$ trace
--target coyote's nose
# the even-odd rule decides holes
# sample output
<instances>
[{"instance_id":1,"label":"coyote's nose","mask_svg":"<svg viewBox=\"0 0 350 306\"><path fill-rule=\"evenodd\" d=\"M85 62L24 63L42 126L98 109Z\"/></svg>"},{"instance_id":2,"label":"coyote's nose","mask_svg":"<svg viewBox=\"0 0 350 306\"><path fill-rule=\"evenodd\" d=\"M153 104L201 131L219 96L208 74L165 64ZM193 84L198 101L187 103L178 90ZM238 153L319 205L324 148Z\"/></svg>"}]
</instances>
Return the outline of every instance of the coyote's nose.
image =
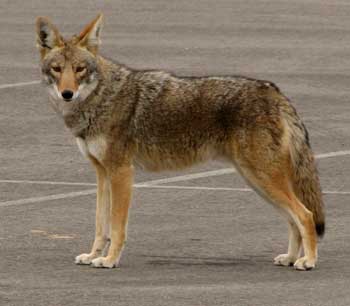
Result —
<instances>
[{"instance_id":1,"label":"coyote's nose","mask_svg":"<svg viewBox=\"0 0 350 306\"><path fill-rule=\"evenodd\" d=\"M61 94L64 100L66 101L70 101L72 98L74 94L71 90L64 90Z\"/></svg>"}]
</instances>

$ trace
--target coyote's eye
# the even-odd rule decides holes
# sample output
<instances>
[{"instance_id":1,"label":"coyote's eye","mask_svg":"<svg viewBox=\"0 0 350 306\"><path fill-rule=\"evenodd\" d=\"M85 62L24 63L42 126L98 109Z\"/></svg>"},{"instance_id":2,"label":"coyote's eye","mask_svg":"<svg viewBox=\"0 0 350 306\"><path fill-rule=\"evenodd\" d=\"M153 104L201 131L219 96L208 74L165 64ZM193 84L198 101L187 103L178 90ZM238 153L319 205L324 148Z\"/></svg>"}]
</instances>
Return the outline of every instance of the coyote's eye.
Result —
<instances>
[{"instance_id":1,"label":"coyote's eye","mask_svg":"<svg viewBox=\"0 0 350 306\"><path fill-rule=\"evenodd\" d=\"M59 73L61 72L61 67L59 66L52 66L51 68L54 72Z\"/></svg>"},{"instance_id":2,"label":"coyote's eye","mask_svg":"<svg viewBox=\"0 0 350 306\"><path fill-rule=\"evenodd\" d=\"M78 73L82 73L85 72L86 68L85 66L78 66L76 69L77 74Z\"/></svg>"}]
</instances>

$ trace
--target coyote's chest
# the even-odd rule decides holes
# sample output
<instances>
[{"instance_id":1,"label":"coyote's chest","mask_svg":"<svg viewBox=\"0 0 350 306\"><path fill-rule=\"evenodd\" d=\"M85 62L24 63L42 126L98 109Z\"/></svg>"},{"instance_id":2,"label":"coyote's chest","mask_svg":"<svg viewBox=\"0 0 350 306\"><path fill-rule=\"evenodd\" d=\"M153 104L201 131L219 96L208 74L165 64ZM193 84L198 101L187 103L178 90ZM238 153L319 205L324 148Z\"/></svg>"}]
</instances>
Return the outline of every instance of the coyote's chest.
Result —
<instances>
[{"instance_id":1,"label":"coyote's chest","mask_svg":"<svg viewBox=\"0 0 350 306\"><path fill-rule=\"evenodd\" d=\"M105 138L101 136L98 136L93 138L83 139L79 137L76 138L77 144L83 156L87 158L91 158L92 157L96 159L101 162L102 162L105 156L107 148L107 143Z\"/></svg>"}]
</instances>

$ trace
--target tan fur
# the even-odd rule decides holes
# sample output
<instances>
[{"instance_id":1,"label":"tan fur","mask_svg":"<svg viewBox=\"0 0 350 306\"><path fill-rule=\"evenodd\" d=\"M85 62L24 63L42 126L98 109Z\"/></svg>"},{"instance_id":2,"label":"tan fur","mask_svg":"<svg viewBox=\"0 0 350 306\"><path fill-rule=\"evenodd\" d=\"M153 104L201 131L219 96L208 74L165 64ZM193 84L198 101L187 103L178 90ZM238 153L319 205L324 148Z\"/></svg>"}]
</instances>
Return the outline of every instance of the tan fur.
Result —
<instances>
[{"instance_id":1,"label":"tan fur","mask_svg":"<svg viewBox=\"0 0 350 306\"><path fill-rule=\"evenodd\" d=\"M61 92L65 90L70 90L74 92L76 91L78 87L72 65L68 63L67 64L63 71L60 75L58 85L58 90Z\"/></svg>"},{"instance_id":2,"label":"tan fur","mask_svg":"<svg viewBox=\"0 0 350 306\"><path fill-rule=\"evenodd\" d=\"M96 54L97 54L99 42L99 33L94 33L100 31L101 24L102 20L102 14L99 14L91 23L84 28L82 32L78 35L77 40L78 41L80 46L83 47L87 48L91 53ZM92 35L96 36L96 40L92 42L91 37Z\"/></svg>"},{"instance_id":3,"label":"tan fur","mask_svg":"<svg viewBox=\"0 0 350 306\"><path fill-rule=\"evenodd\" d=\"M133 178L133 164L139 165L148 170L179 169L211 159L222 158L232 162L248 183L265 199L272 204L286 217L289 227L289 240L288 253L275 257L275 264L282 265L294 264L295 269L304 270L314 268L317 258L317 234L322 235L324 230L324 216L320 185L306 129L290 102L272 82L236 76L180 77L161 71L138 71L117 63L112 62L98 55L99 37L102 15L98 17L77 36L64 40L53 25L45 17L37 20L38 41L42 56L41 66L45 84L48 88L53 106L77 140L80 149L96 168L98 187L97 196L95 241L90 253L77 256L76 264L91 264L96 267L112 267L118 264L125 239ZM71 102L63 101L60 92L67 88L75 92ZM107 257L102 254L102 249L108 250ZM302 246L304 250L304 256L299 258ZM58 64L61 69L59 73L54 69Z\"/></svg>"}]
</instances>

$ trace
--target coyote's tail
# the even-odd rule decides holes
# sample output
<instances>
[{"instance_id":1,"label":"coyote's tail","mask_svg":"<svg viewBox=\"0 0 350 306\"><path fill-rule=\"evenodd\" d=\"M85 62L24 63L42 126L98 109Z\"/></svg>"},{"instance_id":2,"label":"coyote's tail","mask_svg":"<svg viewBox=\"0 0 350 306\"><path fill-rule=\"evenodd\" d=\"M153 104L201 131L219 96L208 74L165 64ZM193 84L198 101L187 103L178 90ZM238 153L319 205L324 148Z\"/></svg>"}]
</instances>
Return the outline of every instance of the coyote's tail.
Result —
<instances>
[{"instance_id":1,"label":"coyote's tail","mask_svg":"<svg viewBox=\"0 0 350 306\"><path fill-rule=\"evenodd\" d=\"M305 206L309 210L313 213L315 228L318 236L323 237L325 230L325 223L324 206L322 198L322 193L317 170L313 154L310 146L308 134L306 128L297 115L293 108L292 112L288 112L285 117L287 122L288 128L290 135L290 152L293 169L293 188L295 193L299 199Z\"/></svg>"}]
</instances>

